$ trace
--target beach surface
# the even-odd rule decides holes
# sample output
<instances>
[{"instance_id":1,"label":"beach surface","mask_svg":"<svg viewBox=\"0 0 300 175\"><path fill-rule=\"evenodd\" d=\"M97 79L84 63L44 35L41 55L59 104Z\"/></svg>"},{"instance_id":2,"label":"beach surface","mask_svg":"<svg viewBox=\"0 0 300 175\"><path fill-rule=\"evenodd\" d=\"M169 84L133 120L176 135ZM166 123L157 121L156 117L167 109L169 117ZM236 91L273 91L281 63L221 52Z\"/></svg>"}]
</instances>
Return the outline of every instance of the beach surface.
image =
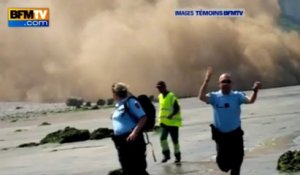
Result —
<instances>
[{"instance_id":1,"label":"beach surface","mask_svg":"<svg viewBox=\"0 0 300 175\"><path fill-rule=\"evenodd\" d=\"M110 138L63 144L47 144L34 147L22 148L16 148L21 144L31 142L38 142L49 133L69 126L92 131L101 127L111 128L111 122L110 117L113 109L105 109L89 111L58 113L46 113L24 117L18 110L32 110L36 104L25 106L29 103L2 103L0 105L1 114L0 119L0 175L106 175L111 170L120 168L116 151ZM261 90L255 104L242 106L242 127L245 133L244 137L245 143L245 157L242 168L242 175L278 175L276 168L278 157L287 150L300 149L300 86L287 87ZM182 165L173 164L174 157L168 162L164 164L160 163L162 156L159 141L159 133L155 132L149 133L157 160L155 163L152 156L152 148L148 145L148 170L151 175L166 175L170 174L179 175L183 174L192 175L226 175L220 172L215 162L215 143L211 140L210 125L212 118L212 110L210 106L201 102L196 98L180 99L184 121L184 125L180 130L180 140L182 156ZM59 111L64 111L64 104L48 104L53 107ZM52 125L41 126L42 122L47 122ZM171 149L173 144L169 141Z\"/></svg>"}]
</instances>

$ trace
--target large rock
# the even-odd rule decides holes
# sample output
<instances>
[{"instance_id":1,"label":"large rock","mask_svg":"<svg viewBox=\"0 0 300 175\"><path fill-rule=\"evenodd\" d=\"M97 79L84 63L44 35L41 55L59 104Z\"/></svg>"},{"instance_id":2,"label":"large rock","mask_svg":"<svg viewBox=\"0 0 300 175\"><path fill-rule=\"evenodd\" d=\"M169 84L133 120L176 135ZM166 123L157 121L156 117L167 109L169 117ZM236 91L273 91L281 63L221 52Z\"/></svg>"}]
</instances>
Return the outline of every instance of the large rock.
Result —
<instances>
[{"instance_id":1,"label":"large rock","mask_svg":"<svg viewBox=\"0 0 300 175\"><path fill-rule=\"evenodd\" d=\"M113 132L113 130L106 128L101 128L97 129L91 133L90 138L92 140L102 139L104 138L111 137L111 136Z\"/></svg>"},{"instance_id":2,"label":"large rock","mask_svg":"<svg viewBox=\"0 0 300 175\"><path fill-rule=\"evenodd\" d=\"M71 142L84 141L89 139L90 138L90 134L88 130L79 130L75 128L70 127L67 127L63 130L59 130L49 134L39 142L42 144L51 143L66 143Z\"/></svg>"},{"instance_id":3,"label":"large rock","mask_svg":"<svg viewBox=\"0 0 300 175\"><path fill-rule=\"evenodd\" d=\"M84 101L83 99L79 98L71 97L73 98L68 98L66 102L66 105L69 106L73 106L78 108L82 106Z\"/></svg>"},{"instance_id":4,"label":"large rock","mask_svg":"<svg viewBox=\"0 0 300 175\"><path fill-rule=\"evenodd\" d=\"M108 98L106 103L109 107L110 106L114 104L114 101L111 97L109 100Z\"/></svg>"},{"instance_id":5,"label":"large rock","mask_svg":"<svg viewBox=\"0 0 300 175\"><path fill-rule=\"evenodd\" d=\"M85 105L85 107L91 107L91 105L92 107L91 102L86 102Z\"/></svg>"},{"instance_id":6,"label":"large rock","mask_svg":"<svg viewBox=\"0 0 300 175\"><path fill-rule=\"evenodd\" d=\"M278 170L282 172L296 172L300 171L300 151L287 151L287 152L281 155L278 161L277 167L277 171Z\"/></svg>"},{"instance_id":7,"label":"large rock","mask_svg":"<svg viewBox=\"0 0 300 175\"><path fill-rule=\"evenodd\" d=\"M100 106L104 106L106 102L104 99L100 99L97 101L97 105Z\"/></svg>"}]
</instances>

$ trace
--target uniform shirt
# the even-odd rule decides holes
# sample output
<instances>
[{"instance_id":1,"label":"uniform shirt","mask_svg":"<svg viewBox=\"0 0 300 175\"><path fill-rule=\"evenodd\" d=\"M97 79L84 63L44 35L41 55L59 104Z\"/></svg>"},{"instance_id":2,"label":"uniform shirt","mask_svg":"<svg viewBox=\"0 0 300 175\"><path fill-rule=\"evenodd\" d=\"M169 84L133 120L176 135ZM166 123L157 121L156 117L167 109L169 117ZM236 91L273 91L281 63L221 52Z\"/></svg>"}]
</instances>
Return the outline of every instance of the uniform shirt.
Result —
<instances>
[{"instance_id":1,"label":"uniform shirt","mask_svg":"<svg viewBox=\"0 0 300 175\"><path fill-rule=\"evenodd\" d=\"M115 110L112 116L112 123L115 136L116 135L120 135L128 133L132 131L135 127L140 118L141 118L146 115L145 114L145 113L138 101L132 98L127 101L127 98L118 102L115 106ZM125 112L125 108L124 104L127 103L128 109L130 111L130 115L128 112Z\"/></svg>"},{"instance_id":2,"label":"uniform shirt","mask_svg":"<svg viewBox=\"0 0 300 175\"><path fill-rule=\"evenodd\" d=\"M219 89L219 91L208 93L209 103L210 104L212 105L213 109L213 125L219 130L224 133L232 131L236 129L241 126L241 110L240 105L246 102L247 99L244 93L237 91L231 91L229 95L224 95Z\"/></svg>"}]
</instances>

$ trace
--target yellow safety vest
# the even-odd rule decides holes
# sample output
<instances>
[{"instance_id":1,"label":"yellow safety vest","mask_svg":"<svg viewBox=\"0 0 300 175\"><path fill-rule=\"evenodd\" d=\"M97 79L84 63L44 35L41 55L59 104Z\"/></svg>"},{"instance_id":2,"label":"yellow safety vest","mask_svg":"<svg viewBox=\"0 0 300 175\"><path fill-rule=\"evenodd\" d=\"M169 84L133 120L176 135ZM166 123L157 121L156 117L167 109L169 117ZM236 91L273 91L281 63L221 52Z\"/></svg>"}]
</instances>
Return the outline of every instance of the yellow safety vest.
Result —
<instances>
[{"instance_id":1,"label":"yellow safety vest","mask_svg":"<svg viewBox=\"0 0 300 175\"><path fill-rule=\"evenodd\" d=\"M163 97L163 93L159 94L158 98L159 100L159 116L158 120L160 124L164 124L168 126L175 126L179 127L182 126L182 122L181 111L180 109L177 114L170 119L167 118L171 113L172 115L174 103L177 99L177 97L171 92L169 92L166 97ZM179 103L178 104L179 106Z\"/></svg>"}]
</instances>

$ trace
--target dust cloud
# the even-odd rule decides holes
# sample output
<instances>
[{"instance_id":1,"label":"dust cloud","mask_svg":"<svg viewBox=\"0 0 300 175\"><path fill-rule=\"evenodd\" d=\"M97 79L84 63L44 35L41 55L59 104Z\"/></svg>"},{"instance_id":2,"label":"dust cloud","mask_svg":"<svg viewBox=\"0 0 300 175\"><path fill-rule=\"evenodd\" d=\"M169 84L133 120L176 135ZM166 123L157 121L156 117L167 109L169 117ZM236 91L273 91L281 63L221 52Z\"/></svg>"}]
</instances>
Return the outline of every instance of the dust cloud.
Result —
<instances>
[{"instance_id":1,"label":"dust cloud","mask_svg":"<svg viewBox=\"0 0 300 175\"><path fill-rule=\"evenodd\" d=\"M217 78L221 72L230 72L235 82L235 88L244 89L250 89L254 80L263 81L264 88L300 84L300 38L298 32L285 32L278 26L277 21L280 14L279 2L272 0L254 0L250 1L240 0L174 0L170 1L152 0L58 0L45 1L33 0L24 1L14 0L2 0L0 4L0 97L0 101L28 101L51 102L63 101L69 96L79 96L89 100L95 100L99 98L107 98L111 96L111 85L115 82L120 81L128 83L132 91L137 94L141 93L156 94L155 83L160 80L165 80L171 90L181 96L195 96L203 79L206 67L210 65L214 67L214 78L210 86L211 90L217 88ZM8 7L50 7L50 28L7 28L7 11ZM203 8L244 8L247 16L238 18L195 17L178 17L173 14L176 9L189 9L196 10Z\"/></svg>"}]
</instances>

